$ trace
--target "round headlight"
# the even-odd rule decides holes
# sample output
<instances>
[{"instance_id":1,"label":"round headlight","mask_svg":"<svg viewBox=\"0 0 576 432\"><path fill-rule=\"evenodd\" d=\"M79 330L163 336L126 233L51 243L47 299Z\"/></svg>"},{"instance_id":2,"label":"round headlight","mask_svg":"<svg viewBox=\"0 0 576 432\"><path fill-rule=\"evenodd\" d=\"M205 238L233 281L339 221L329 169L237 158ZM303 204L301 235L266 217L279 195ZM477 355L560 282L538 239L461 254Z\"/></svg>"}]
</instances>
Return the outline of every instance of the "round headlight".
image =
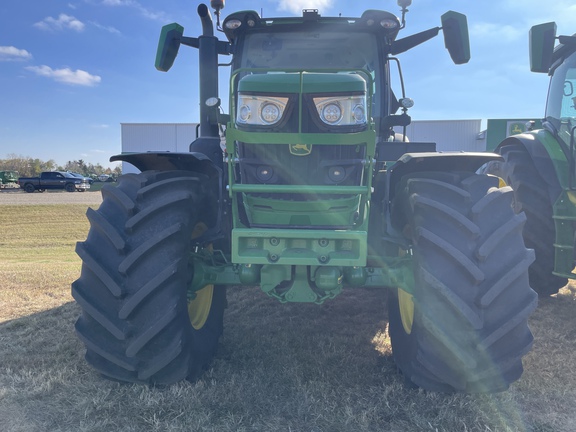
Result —
<instances>
[{"instance_id":1,"label":"round headlight","mask_svg":"<svg viewBox=\"0 0 576 432\"><path fill-rule=\"evenodd\" d=\"M329 103L322 108L321 114L322 118L326 123L333 124L339 122L342 117L342 111L340 106L336 103Z\"/></svg>"},{"instance_id":2,"label":"round headlight","mask_svg":"<svg viewBox=\"0 0 576 432\"><path fill-rule=\"evenodd\" d=\"M269 102L262 105L261 111L261 117L263 121L269 124L275 123L279 120L280 116L280 108L274 103Z\"/></svg>"},{"instance_id":3,"label":"round headlight","mask_svg":"<svg viewBox=\"0 0 576 432\"><path fill-rule=\"evenodd\" d=\"M337 183L341 182L342 181L346 178L346 172L343 166L334 166L329 168L328 173L328 177L332 182Z\"/></svg>"},{"instance_id":4,"label":"round headlight","mask_svg":"<svg viewBox=\"0 0 576 432\"><path fill-rule=\"evenodd\" d=\"M352 114L354 119L356 123L364 123L366 122L365 111L363 106L359 104L355 106L354 106Z\"/></svg>"},{"instance_id":5,"label":"round headlight","mask_svg":"<svg viewBox=\"0 0 576 432\"><path fill-rule=\"evenodd\" d=\"M274 172L272 168L268 166L258 166L257 170L256 171L256 176L260 182L266 182L272 179Z\"/></svg>"},{"instance_id":6,"label":"round headlight","mask_svg":"<svg viewBox=\"0 0 576 432\"><path fill-rule=\"evenodd\" d=\"M251 111L248 105L242 105L239 110L238 115L238 120L243 123L247 122L251 115Z\"/></svg>"},{"instance_id":7,"label":"round headlight","mask_svg":"<svg viewBox=\"0 0 576 432\"><path fill-rule=\"evenodd\" d=\"M210 97L205 101L205 105L209 107L215 107L220 106L220 99L216 97Z\"/></svg>"},{"instance_id":8,"label":"round headlight","mask_svg":"<svg viewBox=\"0 0 576 432\"><path fill-rule=\"evenodd\" d=\"M410 98L401 98L399 101L402 107L405 108L412 108L414 105L414 101Z\"/></svg>"}]
</instances>

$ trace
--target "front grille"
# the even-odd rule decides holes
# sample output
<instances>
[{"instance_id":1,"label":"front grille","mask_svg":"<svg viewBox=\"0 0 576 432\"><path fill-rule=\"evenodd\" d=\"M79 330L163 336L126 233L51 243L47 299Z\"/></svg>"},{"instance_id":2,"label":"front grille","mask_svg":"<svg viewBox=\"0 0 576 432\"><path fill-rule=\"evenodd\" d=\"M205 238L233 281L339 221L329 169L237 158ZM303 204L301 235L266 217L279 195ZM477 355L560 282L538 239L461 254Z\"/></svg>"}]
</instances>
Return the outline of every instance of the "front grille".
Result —
<instances>
[{"instance_id":1,"label":"front grille","mask_svg":"<svg viewBox=\"0 0 576 432\"><path fill-rule=\"evenodd\" d=\"M364 145L319 145L291 144L253 144L239 143L238 149L240 172L240 183L247 184L293 185L320 185L357 186L361 185L366 150ZM269 193L271 194L254 194L257 196L270 198L302 201L319 199L319 195ZM322 198L329 198L332 196L323 196Z\"/></svg>"}]
</instances>

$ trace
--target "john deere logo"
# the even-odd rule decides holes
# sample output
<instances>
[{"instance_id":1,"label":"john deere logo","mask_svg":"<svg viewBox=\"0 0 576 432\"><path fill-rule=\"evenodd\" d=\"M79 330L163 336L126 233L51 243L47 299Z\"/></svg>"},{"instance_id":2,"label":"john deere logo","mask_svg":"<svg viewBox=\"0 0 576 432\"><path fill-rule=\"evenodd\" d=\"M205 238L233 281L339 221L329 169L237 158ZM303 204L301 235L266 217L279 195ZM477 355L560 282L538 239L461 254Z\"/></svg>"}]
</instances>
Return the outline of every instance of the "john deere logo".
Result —
<instances>
[{"instance_id":1,"label":"john deere logo","mask_svg":"<svg viewBox=\"0 0 576 432\"><path fill-rule=\"evenodd\" d=\"M526 128L524 123L512 122L510 122L508 126L508 132L509 130L508 136L513 135L519 134L525 132Z\"/></svg>"},{"instance_id":2,"label":"john deere logo","mask_svg":"<svg viewBox=\"0 0 576 432\"><path fill-rule=\"evenodd\" d=\"M312 145L310 144L291 144L289 145L290 153L297 156L305 156L310 154L312 150Z\"/></svg>"}]
</instances>

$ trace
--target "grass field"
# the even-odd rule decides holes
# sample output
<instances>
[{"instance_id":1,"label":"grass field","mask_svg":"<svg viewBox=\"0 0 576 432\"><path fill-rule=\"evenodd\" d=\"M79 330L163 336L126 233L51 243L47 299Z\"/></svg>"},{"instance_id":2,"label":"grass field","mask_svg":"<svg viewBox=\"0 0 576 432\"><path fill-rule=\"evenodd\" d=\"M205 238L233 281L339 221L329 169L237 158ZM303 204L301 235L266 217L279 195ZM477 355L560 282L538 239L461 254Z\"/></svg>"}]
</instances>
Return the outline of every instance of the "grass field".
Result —
<instances>
[{"instance_id":1,"label":"grass field","mask_svg":"<svg viewBox=\"0 0 576 432\"><path fill-rule=\"evenodd\" d=\"M394 367L386 331L386 293L379 290L352 289L323 305L281 305L254 288L229 288L224 338L212 368L196 383L183 382L163 389L121 384L102 379L83 360L83 347L74 334L73 326L79 310L70 297L70 283L79 275L80 261L74 252L75 242L85 238L88 228L85 205L0 205L0 430L5 432L26 431L299 431L306 432L369 431L527 431L572 432L576 430L576 290L568 285L558 296L542 302L530 321L535 338L534 350L524 359L525 374L509 391L493 395L446 395L406 389Z\"/></svg>"}]
</instances>

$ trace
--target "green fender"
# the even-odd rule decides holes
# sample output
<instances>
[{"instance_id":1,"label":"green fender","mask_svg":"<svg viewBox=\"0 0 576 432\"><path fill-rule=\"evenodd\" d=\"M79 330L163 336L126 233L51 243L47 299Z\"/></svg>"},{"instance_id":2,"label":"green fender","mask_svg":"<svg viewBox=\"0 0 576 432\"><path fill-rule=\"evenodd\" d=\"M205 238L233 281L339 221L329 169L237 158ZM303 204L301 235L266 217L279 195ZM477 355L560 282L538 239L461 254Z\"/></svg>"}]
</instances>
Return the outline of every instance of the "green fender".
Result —
<instances>
[{"instance_id":1,"label":"green fender","mask_svg":"<svg viewBox=\"0 0 576 432\"><path fill-rule=\"evenodd\" d=\"M556 202L563 189L568 187L568 170L569 164L565 153L562 146L552 134L546 130L541 130L531 131L509 137L502 141L494 151L498 153L503 146L515 145L524 147L530 156L537 170L546 182L549 195L552 203Z\"/></svg>"},{"instance_id":2,"label":"green fender","mask_svg":"<svg viewBox=\"0 0 576 432\"><path fill-rule=\"evenodd\" d=\"M500 155L494 153L466 152L450 152L446 153L439 152L405 153L387 172L388 182L387 180L386 202L391 202L396 192L396 187L402 178L406 175L415 172L420 172L439 171L443 172L454 171L464 171L475 172L483 165L488 162L503 159Z\"/></svg>"},{"instance_id":3,"label":"green fender","mask_svg":"<svg viewBox=\"0 0 576 432\"><path fill-rule=\"evenodd\" d=\"M213 227L209 229L197 240L199 243L212 241L226 237L225 230L227 222L224 218L224 209L228 204L224 198L225 181L222 168L216 165L214 161L204 153L198 152L181 153L169 152L143 152L139 153L128 153L112 156L109 161L124 161L133 165L141 171L156 170L166 171L175 170L179 170L192 171L197 173L206 175L208 178L207 183L212 189L211 195L216 201L219 208L217 213L217 217Z\"/></svg>"}]
</instances>

